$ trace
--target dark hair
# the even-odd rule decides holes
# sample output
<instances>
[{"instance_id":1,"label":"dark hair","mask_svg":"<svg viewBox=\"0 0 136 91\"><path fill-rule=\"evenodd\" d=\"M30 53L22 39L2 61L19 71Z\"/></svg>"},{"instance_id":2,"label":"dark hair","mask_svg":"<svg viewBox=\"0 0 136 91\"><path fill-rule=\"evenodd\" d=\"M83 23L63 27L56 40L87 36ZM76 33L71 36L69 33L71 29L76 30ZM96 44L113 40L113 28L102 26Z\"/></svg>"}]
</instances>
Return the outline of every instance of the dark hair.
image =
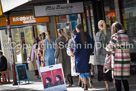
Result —
<instances>
[{"instance_id":1,"label":"dark hair","mask_svg":"<svg viewBox=\"0 0 136 91\"><path fill-rule=\"evenodd\" d=\"M38 44L40 40L38 39L40 38L36 38L33 40L36 40L37 46L36 44L36 49L38 49ZM35 43L34 42L34 44L35 44Z\"/></svg>"},{"instance_id":2,"label":"dark hair","mask_svg":"<svg viewBox=\"0 0 136 91\"><path fill-rule=\"evenodd\" d=\"M47 31L49 35L50 35L50 31Z\"/></svg>"},{"instance_id":3,"label":"dark hair","mask_svg":"<svg viewBox=\"0 0 136 91\"><path fill-rule=\"evenodd\" d=\"M0 51L0 55L3 55L3 53L4 52Z\"/></svg>"},{"instance_id":4,"label":"dark hair","mask_svg":"<svg viewBox=\"0 0 136 91\"><path fill-rule=\"evenodd\" d=\"M88 41L87 40L83 27L83 25L81 24L79 24L75 27L78 27L76 28L80 30L80 33L82 44L84 44Z\"/></svg>"},{"instance_id":5,"label":"dark hair","mask_svg":"<svg viewBox=\"0 0 136 91\"><path fill-rule=\"evenodd\" d=\"M51 78L48 77L44 80L49 80L47 81L51 82Z\"/></svg>"},{"instance_id":6,"label":"dark hair","mask_svg":"<svg viewBox=\"0 0 136 91\"><path fill-rule=\"evenodd\" d=\"M44 40L46 36L44 31L42 34L44 38Z\"/></svg>"},{"instance_id":7,"label":"dark hair","mask_svg":"<svg viewBox=\"0 0 136 91\"><path fill-rule=\"evenodd\" d=\"M63 29L59 29L58 32L58 33L62 34L62 33L64 30Z\"/></svg>"},{"instance_id":8,"label":"dark hair","mask_svg":"<svg viewBox=\"0 0 136 91\"><path fill-rule=\"evenodd\" d=\"M61 80L61 76L59 75L55 76Z\"/></svg>"},{"instance_id":9,"label":"dark hair","mask_svg":"<svg viewBox=\"0 0 136 91\"><path fill-rule=\"evenodd\" d=\"M72 32L72 34L76 35L77 33L76 29L75 28Z\"/></svg>"},{"instance_id":10,"label":"dark hair","mask_svg":"<svg viewBox=\"0 0 136 91\"><path fill-rule=\"evenodd\" d=\"M117 22L113 23L111 28L112 32L112 34L114 34L118 32L120 30L124 30L124 29L121 23Z\"/></svg>"}]
</instances>

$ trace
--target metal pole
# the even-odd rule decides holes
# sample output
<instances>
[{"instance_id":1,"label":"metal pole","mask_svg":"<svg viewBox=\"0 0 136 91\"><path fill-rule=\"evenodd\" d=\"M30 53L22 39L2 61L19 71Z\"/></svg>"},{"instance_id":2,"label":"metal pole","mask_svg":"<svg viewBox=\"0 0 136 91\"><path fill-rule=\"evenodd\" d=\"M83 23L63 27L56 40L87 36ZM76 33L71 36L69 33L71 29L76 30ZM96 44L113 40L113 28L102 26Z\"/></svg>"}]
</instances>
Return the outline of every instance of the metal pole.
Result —
<instances>
[{"instance_id":1,"label":"metal pole","mask_svg":"<svg viewBox=\"0 0 136 91\"><path fill-rule=\"evenodd\" d=\"M12 44L10 49L11 53L11 65L12 73L13 81L13 85L17 85L18 83L17 84L17 80L15 68L14 54L14 50L12 46ZM6 15L6 20L8 33L8 41L10 45L12 41L11 29L10 24L9 14Z\"/></svg>"},{"instance_id":2,"label":"metal pole","mask_svg":"<svg viewBox=\"0 0 136 91\"><path fill-rule=\"evenodd\" d=\"M91 14L90 10L90 6L88 6L88 10L90 23L91 31L90 30L92 39L94 39L93 33L92 22Z\"/></svg>"},{"instance_id":3,"label":"metal pole","mask_svg":"<svg viewBox=\"0 0 136 91\"><path fill-rule=\"evenodd\" d=\"M83 17L81 12L80 16L81 20L81 24L83 25Z\"/></svg>"},{"instance_id":4,"label":"metal pole","mask_svg":"<svg viewBox=\"0 0 136 91\"><path fill-rule=\"evenodd\" d=\"M120 6L121 8L120 3L119 1L121 0L114 0L115 8L116 16L116 20L121 23L123 22L121 20L123 19L121 15L122 13L123 12L119 9L121 9Z\"/></svg>"},{"instance_id":5,"label":"metal pole","mask_svg":"<svg viewBox=\"0 0 136 91\"><path fill-rule=\"evenodd\" d=\"M89 32L88 23L87 16L86 7L84 7L84 10L85 14L84 12L85 16L86 26L86 32L89 33L88 30Z\"/></svg>"}]
</instances>

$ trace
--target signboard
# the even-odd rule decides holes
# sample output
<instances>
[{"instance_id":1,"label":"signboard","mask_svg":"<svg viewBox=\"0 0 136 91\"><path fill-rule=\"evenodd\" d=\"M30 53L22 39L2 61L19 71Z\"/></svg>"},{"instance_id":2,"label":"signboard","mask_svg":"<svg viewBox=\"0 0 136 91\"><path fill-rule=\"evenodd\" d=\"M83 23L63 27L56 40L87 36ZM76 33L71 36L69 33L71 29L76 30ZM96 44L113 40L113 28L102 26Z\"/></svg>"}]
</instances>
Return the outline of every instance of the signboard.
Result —
<instances>
[{"instance_id":1,"label":"signboard","mask_svg":"<svg viewBox=\"0 0 136 91\"><path fill-rule=\"evenodd\" d=\"M19 83L20 85L20 81L28 81L29 83L29 80L27 72L26 65L24 64L20 65L16 65L16 71Z\"/></svg>"},{"instance_id":2,"label":"signboard","mask_svg":"<svg viewBox=\"0 0 136 91\"><path fill-rule=\"evenodd\" d=\"M81 2L77 3L64 4L50 5L46 5L34 6L34 11L35 17L50 16L63 15L70 14L79 13L83 13L84 12L83 3Z\"/></svg>"},{"instance_id":3,"label":"signboard","mask_svg":"<svg viewBox=\"0 0 136 91\"><path fill-rule=\"evenodd\" d=\"M2 12L1 2L0 5L0 17L3 13Z\"/></svg>"},{"instance_id":4,"label":"signboard","mask_svg":"<svg viewBox=\"0 0 136 91\"><path fill-rule=\"evenodd\" d=\"M66 91L66 85L64 77L63 68L62 70L62 65L61 64L58 64L49 66L45 67L41 67L40 69L41 73L41 78L43 83L44 91Z\"/></svg>"},{"instance_id":5,"label":"signboard","mask_svg":"<svg viewBox=\"0 0 136 91\"><path fill-rule=\"evenodd\" d=\"M31 24L36 23L49 22L49 17L44 17L34 18L34 16L32 15L26 15L22 16L11 16L10 19L10 24L11 26L18 25ZM0 17L0 21L1 19L0 23L0 27L6 26L6 17Z\"/></svg>"},{"instance_id":6,"label":"signboard","mask_svg":"<svg viewBox=\"0 0 136 91\"><path fill-rule=\"evenodd\" d=\"M26 3L30 1L31 0L1 0L1 2L3 13L7 12L17 7Z\"/></svg>"},{"instance_id":7,"label":"signboard","mask_svg":"<svg viewBox=\"0 0 136 91\"><path fill-rule=\"evenodd\" d=\"M10 17L10 25L17 25L30 24L36 23L49 22L49 17L44 17L36 18L35 19L33 15L26 15L24 16L16 16Z\"/></svg>"}]
</instances>

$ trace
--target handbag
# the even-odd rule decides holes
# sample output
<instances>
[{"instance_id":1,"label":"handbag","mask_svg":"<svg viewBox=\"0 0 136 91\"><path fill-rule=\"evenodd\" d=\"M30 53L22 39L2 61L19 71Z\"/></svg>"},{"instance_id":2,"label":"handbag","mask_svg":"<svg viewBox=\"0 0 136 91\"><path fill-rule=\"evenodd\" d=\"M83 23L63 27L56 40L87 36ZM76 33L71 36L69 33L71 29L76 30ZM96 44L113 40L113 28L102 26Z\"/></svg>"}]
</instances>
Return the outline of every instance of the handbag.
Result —
<instances>
[{"instance_id":1,"label":"handbag","mask_svg":"<svg viewBox=\"0 0 136 91\"><path fill-rule=\"evenodd\" d=\"M94 55L90 55L89 61L89 65L90 64L94 65L94 58L95 60Z\"/></svg>"},{"instance_id":2,"label":"handbag","mask_svg":"<svg viewBox=\"0 0 136 91\"><path fill-rule=\"evenodd\" d=\"M104 67L103 68L103 72L106 73L110 70L111 70L111 66L112 58L111 54L107 54L105 60Z\"/></svg>"}]
</instances>

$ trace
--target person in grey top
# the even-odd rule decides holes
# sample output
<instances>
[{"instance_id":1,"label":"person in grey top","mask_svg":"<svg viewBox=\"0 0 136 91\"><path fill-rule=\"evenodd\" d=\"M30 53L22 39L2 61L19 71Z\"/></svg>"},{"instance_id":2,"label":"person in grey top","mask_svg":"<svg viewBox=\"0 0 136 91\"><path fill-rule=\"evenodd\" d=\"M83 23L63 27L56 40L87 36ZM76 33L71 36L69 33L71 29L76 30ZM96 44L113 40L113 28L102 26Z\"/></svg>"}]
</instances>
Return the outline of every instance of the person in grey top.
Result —
<instances>
[{"instance_id":1,"label":"person in grey top","mask_svg":"<svg viewBox=\"0 0 136 91\"><path fill-rule=\"evenodd\" d=\"M95 65L97 65L98 73L98 81L105 81L106 89L106 91L109 91L108 82L111 82L112 80L111 71L109 71L109 72L105 74L103 71L104 61L105 63L105 58L107 53L105 49L106 45L110 40L111 35L110 31L111 30L106 28L106 24L104 20L100 20L98 23L98 28L101 30L96 33L95 46L94 54L95 56Z\"/></svg>"}]
</instances>

